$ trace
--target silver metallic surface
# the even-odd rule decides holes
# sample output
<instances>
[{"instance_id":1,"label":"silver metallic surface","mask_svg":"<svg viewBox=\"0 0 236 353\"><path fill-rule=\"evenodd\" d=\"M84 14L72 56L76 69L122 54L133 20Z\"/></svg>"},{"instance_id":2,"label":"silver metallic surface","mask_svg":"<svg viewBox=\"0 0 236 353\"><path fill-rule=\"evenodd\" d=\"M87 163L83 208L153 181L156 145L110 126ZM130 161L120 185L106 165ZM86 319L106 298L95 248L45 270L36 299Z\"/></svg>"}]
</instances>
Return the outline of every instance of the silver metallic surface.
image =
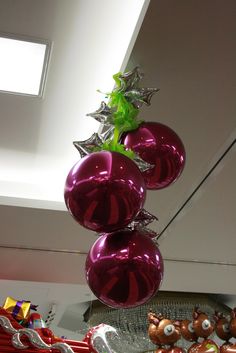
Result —
<instances>
[{"instance_id":1,"label":"silver metallic surface","mask_svg":"<svg viewBox=\"0 0 236 353\"><path fill-rule=\"evenodd\" d=\"M141 227L145 227L154 221L156 221L159 219L156 216L147 211L143 208L138 214L133 221L132 224L134 224L134 226L139 225Z\"/></svg>"},{"instance_id":2,"label":"silver metallic surface","mask_svg":"<svg viewBox=\"0 0 236 353\"><path fill-rule=\"evenodd\" d=\"M137 87L139 82L143 77L144 76L140 71L139 67L135 67L134 69L128 72L124 73L119 76L119 79L121 83L121 86L120 91L124 91L129 90L135 87Z\"/></svg>"},{"instance_id":3,"label":"silver metallic surface","mask_svg":"<svg viewBox=\"0 0 236 353\"><path fill-rule=\"evenodd\" d=\"M133 104L135 108L139 109L142 107L143 103L147 105L150 105L151 103L151 99L154 94L160 90L156 88L137 88L126 92L125 93L124 95L128 101L129 101Z\"/></svg>"},{"instance_id":4,"label":"silver metallic surface","mask_svg":"<svg viewBox=\"0 0 236 353\"><path fill-rule=\"evenodd\" d=\"M50 346L45 343L39 335L38 332L32 329L26 328L18 330L13 336L12 339L12 343L15 348L22 349L23 347L22 346L21 337L26 335L32 345L37 348L42 349L50 349ZM24 348L27 348L26 345Z\"/></svg>"},{"instance_id":5,"label":"silver metallic surface","mask_svg":"<svg viewBox=\"0 0 236 353\"><path fill-rule=\"evenodd\" d=\"M146 162L136 154L134 158L134 162L136 163L139 168L141 172L144 172L148 170L153 168L155 166L153 165L152 165Z\"/></svg>"},{"instance_id":6,"label":"silver metallic surface","mask_svg":"<svg viewBox=\"0 0 236 353\"><path fill-rule=\"evenodd\" d=\"M99 109L92 113L89 113L85 115L88 116L92 117L97 121L107 126L108 124L108 126L113 123L113 109L112 109L103 101L102 101L100 106Z\"/></svg>"},{"instance_id":7,"label":"silver metallic surface","mask_svg":"<svg viewBox=\"0 0 236 353\"><path fill-rule=\"evenodd\" d=\"M25 328L17 331L17 332L13 334L12 339L12 344L15 348L20 349L27 349L28 347L21 342L21 338L22 336L26 336L29 340L30 343L35 347L39 349L51 350L54 349L58 350L62 353L74 353L73 349L66 343L60 342L55 343L51 345L46 344L40 336L36 330Z\"/></svg>"},{"instance_id":8,"label":"silver metallic surface","mask_svg":"<svg viewBox=\"0 0 236 353\"><path fill-rule=\"evenodd\" d=\"M17 332L17 331L12 325L10 321L7 317L3 316L0 316L0 325L3 329L6 332L10 334L13 334Z\"/></svg>"},{"instance_id":9,"label":"silver metallic surface","mask_svg":"<svg viewBox=\"0 0 236 353\"><path fill-rule=\"evenodd\" d=\"M142 88L138 87L139 81L143 78L143 74L140 71L138 67L136 67L131 71L123 74L119 76L119 81L120 79L121 86L118 90L118 91L123 92L125 97L129 102L133 104L135 108L140 109L143 104L150 105L151 97L152 99L153 94L160 90L156 88Z\"/></svg>"},{"instance_id":10,"label":"silver metallic surface","mask_svg":"<svg viewBox=\"0 0 236 353\"><path fill-rule=\"evenodd\" d=\"M101 324L97 329L93 331L91 338L91 343L93 347L97 352L102 353L102 352L111 353L117 352L120 351L116 349L116 346L120 345L120 338L118 334L116 329L109 325L103 324Z\"/></svg>"},{"instance_id":11,"label":"silver metallic surface","mask_svg":"<svg viewBox=\"0 0 236 353\"><path fill-rule=\"evenodd\" d=\"M90 153L94 152L96 148L96 147L100 147L103 143L104 142L100 135L97 133L93 133L91 137L86 140L82 141L77 141L73 142L73 145L76 147L80 154L82 158Z\"/></svg>"}]
</instances>

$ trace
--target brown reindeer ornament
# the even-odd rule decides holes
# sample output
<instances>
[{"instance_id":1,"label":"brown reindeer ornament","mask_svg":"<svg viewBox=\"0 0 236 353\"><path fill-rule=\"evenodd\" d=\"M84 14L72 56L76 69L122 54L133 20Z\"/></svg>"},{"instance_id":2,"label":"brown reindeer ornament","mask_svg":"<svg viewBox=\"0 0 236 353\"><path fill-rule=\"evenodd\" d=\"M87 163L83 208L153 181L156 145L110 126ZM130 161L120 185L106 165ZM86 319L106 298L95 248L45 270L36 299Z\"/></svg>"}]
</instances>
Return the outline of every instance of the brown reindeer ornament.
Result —
<instances>
[{"instance_id":1,"label":"brown reindeer ornament","mask_svg":"<svg viewBox=\"0 0 236 353\"><path fill-rule=\"evenodd\" d=\"M196 344L195 342L188 350L188 353L219 353L219 349L216 343L212 340L208 338L213 332L214 330L214 326L209 319L207 315L199 310L199 308L195 308L193 314L193 321L192 323L194 332L198 338L203 338L203 341Z\"/></svg>"},{"instance_id":2,"label":"brown reindeer ornament","mask_svg":"<svg viewBox=\"0 0 236 353\"><path fill-rule=\"evenodd\" d=\"M198 341L198 337L195 333L193 327L193 322L189 320L186 319L181 321L181 327L180 325L181 333L182 337L187 341L192 342L194 342L191 347L193 351L194 346L198 344L197 341Z\"/></svg>"},{"instance_id":3,"label":"brown reindeer ornament","mask_svg":"<svg viewBox=\"0 0 236 353\"><path fill-rule=\"evenodd\" d=\"M175 344L181 337L180 326L180 322L171 320L164 318L161 314L157 315L150 311L148 315L149 324L148 333L151 341L159 346L155 353L184 353L183 349L179 347L175 346Z\"/></svg>"},{"instance_id":4,"label":"brown reindeer ornament","mask_svg":"<svg viewBox=\"0 0 236 353\"><path fill-rule=\"evenodd\" d=\"M225 316L223 314L216 311L214 316L215 324L215 332L218 337L222 340L225 341L220 347L220 353L236 353L236 345L228 341L232 338L232 335L230 331L230 327L229 322Z\"/></svg>"},{"instance_id":5,"label":"brown reindeer ornament","mask_svg":"<svg viewBox=\"0 0 236 353\"><path fill-rule=\"evenodd\" d=\"M148 329L148 333L149 337L152 342L153 343L159 346L161 343L158 338L157 335L157 328L159 324L159 322L161 318L160 313L159 316L155 314L151 309L148 314L148 320L149 324Z\"/></svg>"},{"instance_id":6,"label":"brown reindeer ornament","mask_svg":"<svg viewBox=\"0 0 236 353\"><path fill-rule=\"evenodd\" d=\"M231 314L231 318L229 326L230 334L231 332L232 337L236 338L236 308L234 308L233 310L232 308Z\"/></svg>"}]
</instances>

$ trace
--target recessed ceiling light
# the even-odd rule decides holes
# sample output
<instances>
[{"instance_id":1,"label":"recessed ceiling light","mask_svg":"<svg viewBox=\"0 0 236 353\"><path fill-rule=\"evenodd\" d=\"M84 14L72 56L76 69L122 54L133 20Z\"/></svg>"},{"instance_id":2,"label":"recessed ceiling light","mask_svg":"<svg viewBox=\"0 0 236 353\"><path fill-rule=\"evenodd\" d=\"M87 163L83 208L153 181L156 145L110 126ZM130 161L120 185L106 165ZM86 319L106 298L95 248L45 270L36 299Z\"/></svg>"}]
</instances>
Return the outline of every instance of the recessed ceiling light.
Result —
<instances>
[{"instance_id":1,"label":"recessed ceiling light","mask_svg":"<svg viewBox=\"0 0 236 353\"><path fill-rule=\"evenodd\" d=\"M5 35L0 34L0 91L7 93L29 95L38 96L42 96L46 74L46 70L48 62L50 45L46 42L12 35Z\"/></svg>"}]
</instances>

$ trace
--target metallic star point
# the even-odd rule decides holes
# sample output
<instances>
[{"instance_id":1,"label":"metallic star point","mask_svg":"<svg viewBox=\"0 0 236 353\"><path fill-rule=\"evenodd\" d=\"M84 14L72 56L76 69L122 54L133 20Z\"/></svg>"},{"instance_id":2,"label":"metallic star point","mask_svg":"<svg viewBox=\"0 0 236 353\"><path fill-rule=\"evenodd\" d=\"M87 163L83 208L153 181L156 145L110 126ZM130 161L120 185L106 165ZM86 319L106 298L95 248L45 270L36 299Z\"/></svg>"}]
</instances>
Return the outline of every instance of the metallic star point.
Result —
<instances>
[{"instance_id":1,"label":"metallic star point","mask_svg":"<svg viewBox=\"0 0 236 353\"><path fill-rule=\"evenodd\" d=\"M73 144L76 147L80 154L81 158L95 151L96 147L100 147L103 143L104 141L102 137L97 133L93 133L91 137L89 139L82 141L74 141Z\"/></svg>"},{"instance_id":2,"label":"metallic star point","mask_svg":"<svg viewBox=\"0 0 236 353\"><path fill-rule=\"evenodd\" d=\"M119 78L121 85L118 89L118 91L123 92L124 92L124 95L129 102L133 104L135 108L139 109L143 104L150 105L151 97L152 99L153 94L160 90L156 88L142 88L138 87L139 83L139 81L143 78L143 74L140 72L139 67L137 67L133 69L133 70L126 73L120 75Z\"/></svg>"},{"instance_id":3,"label":"metallic star point","mask_svg":"<svg viewBox=\"0 0 236 353\"><path fill-rule=\"evenodd\" d=\"M100 106L99 109L92 113L85 114L88 116L92 117L100 123L105 125L109 125L113 123L113 110L103 101L102 101Z\"/></svg>"}]
</instances>

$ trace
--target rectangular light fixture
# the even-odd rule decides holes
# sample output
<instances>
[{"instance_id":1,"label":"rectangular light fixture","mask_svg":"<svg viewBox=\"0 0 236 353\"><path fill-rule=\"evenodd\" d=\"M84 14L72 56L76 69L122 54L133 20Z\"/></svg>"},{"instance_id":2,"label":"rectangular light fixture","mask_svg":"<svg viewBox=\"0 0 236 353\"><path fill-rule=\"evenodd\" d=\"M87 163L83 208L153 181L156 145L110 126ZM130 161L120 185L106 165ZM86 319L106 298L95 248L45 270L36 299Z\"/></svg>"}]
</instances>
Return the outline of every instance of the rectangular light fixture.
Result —
<instances>
[{"instance_id":1,"label":"rectangular light fixture","mask_svg":"<svg viewBox=\"0 0 236 353\"><path fill-rule=\"evenodd\" d=\"M0 92L15 94L28 95L42 97L46 74L48 63L50 47L49 42L19 36L4 34L0 34Z\"/></svg>"}]
</instances>

